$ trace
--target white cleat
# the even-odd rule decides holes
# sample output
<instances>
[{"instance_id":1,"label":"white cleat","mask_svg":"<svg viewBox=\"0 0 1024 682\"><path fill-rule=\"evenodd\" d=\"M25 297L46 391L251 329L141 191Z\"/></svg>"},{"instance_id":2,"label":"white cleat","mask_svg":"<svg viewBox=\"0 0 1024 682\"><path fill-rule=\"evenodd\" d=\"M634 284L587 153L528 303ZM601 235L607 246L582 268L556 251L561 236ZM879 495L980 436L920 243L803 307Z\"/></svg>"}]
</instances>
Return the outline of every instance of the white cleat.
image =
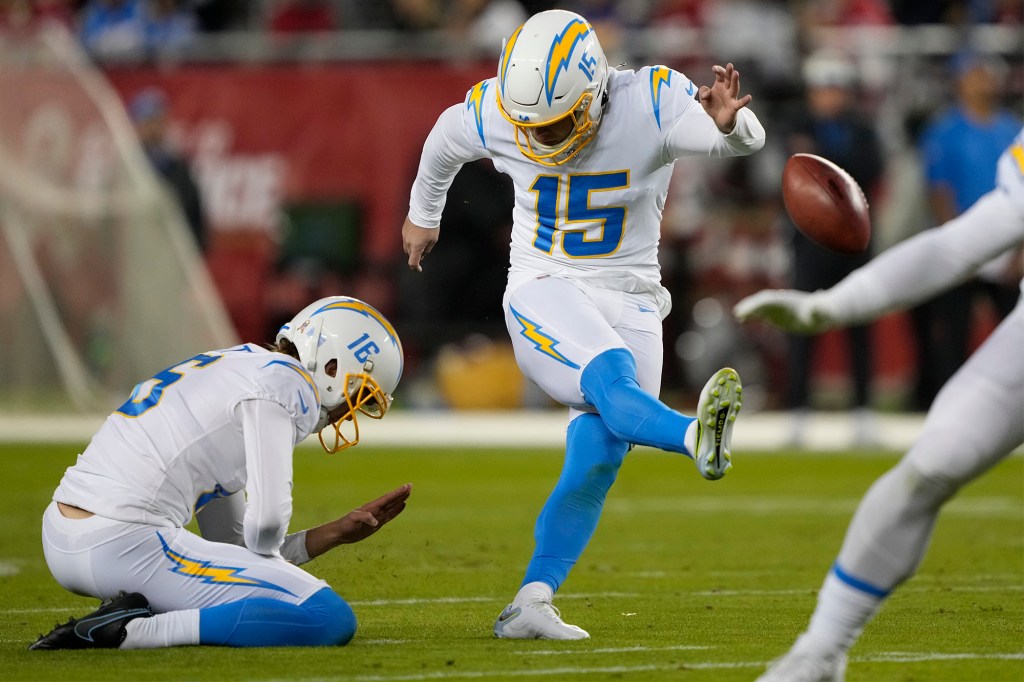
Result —
<instances>
[{"instance_id":1,"label":"white cleat","mask_svg":"<svg viewBox=\"0 0 1024 682\"><path fill-rule=\"evenodd\" d=\"M790 651L789 653L771 663L766 672L757 678L756 682L844 682L847 664L847 657L845 653L837 653L830 656L819 656L809 652Z\"/></svg>"},{"instance_id":2,"label":"white cleat","mask_svg":"<svg viewBox=\"0 0 1024 682\"><path fill-rule=\"evenodd\" d=\"M703 477L710 480L721 479L732 465L730 446L732 430L737 414L741 408L742 386L737 372L731 368L723 368L714 374L703 388L698 402L696 442L693 453L696 466Z\"/></svg>"},{"instance_id":3,"label":"white cleat","mask_svg":"<svg viewBox=\"0 0 1024 682\"><path fill-rule=\"evenodd\" d=\"M508 605L499 616L494 625L494 635L498 638L523 639L575 640L589 639L589 634L579 627L565 623L561 618L559 610L547 601L536 601L520 606Z\"/></svg>"}]
</instances>

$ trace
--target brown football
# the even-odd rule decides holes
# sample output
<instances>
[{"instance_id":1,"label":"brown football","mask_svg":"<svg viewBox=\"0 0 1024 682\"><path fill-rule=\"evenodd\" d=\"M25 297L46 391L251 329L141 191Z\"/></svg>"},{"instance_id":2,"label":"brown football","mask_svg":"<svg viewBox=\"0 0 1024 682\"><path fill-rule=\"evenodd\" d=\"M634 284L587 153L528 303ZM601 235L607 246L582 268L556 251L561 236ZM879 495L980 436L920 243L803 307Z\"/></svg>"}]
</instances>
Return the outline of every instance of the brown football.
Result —
<instances>
[{"instance_id":1,"label":"brown football","mask_svg":"<svg viewBox=\"0 0 1024 682\"><path fill-rule=\"evenodd\" d=\"M861 188L847 172L834 163L822 157L799 152L788 159L782 175L782 190L784 205L790 217L800 231L816 243L835 251L848 254L860 253L866 249L870 240L870 221L867 201Z\"/></svg>"}]
</instances>

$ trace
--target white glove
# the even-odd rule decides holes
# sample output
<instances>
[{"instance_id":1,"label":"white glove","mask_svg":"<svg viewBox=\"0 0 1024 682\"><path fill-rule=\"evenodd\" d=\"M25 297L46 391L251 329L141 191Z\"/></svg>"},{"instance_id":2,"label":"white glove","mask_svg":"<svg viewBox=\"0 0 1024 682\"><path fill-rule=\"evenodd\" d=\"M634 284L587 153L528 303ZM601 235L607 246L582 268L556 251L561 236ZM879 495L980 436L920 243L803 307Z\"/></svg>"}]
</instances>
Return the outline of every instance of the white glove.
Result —
<instances>
[{"instance_id":1,"label":"white glove","mask_svg":"<svg viewBox=\"0 0 1024 682\"><path fill-rule=\"evenodd\" d=\"M741 323L753 319L761 320L786 331L804 334L813 334L828 330L840 324L835 313L828 304L827 292L819 291L811 293L793 290L763 290L739 301L734 307L733 314Z\"/></svg>"}]
</instances>

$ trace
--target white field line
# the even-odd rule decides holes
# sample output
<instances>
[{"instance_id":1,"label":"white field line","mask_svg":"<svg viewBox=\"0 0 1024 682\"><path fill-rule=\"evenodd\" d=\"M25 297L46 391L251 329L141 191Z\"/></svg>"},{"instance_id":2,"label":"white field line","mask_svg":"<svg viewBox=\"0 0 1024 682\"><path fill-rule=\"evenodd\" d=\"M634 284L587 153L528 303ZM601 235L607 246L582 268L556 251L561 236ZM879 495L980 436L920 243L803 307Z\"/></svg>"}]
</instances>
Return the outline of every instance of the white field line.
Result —
<instances>
[{"instance_id":1,"label":"white field line","mask_svg":"<svg viewBox=\"0 0 1024 682\"><path fill-rule=\"evenodd\" d=\"M351 606L378 606L382 607L427 604L497 603L504 601L500 597L475 596L460 597L414 598L370 600L364 601L357 600L349 602ZM713 590L680 592L680 596L709 597L760 596L780 596L809 595L818 588L809 586L804 588L799 588L772 590ZM1024 592L1024 586L1018 585L992 586L949 584L934 587L916 586L901 588L898 592L914 592L918 593L945 592L953 587L959 592L987 593L992 592ZM558 600L617 598L632 598L641 596L641 593L613 592L558 595ZM64 613L80 610L76 605L56 607L0 609L0 614Z\"/></svg>"},{"instance_id":2,"label":"white field line","mask_svg":"<svg viewBox=\"0 0 1024 682\"><path fill-rule=\"evenodd\" d=\"M20 572L20 568L15 563L6 561L0 561L0 577L8 577L16 575Z\"/></svg>"},{"instance_id":3,"label":"white field line","mask_svg":"<svg viewBox=\"0 0 1024 682\"><path fill-rule=\"evenodd\" d=\"M305 678L309 680L352 680L362 682L389 682L446 679L468 679L522 677L546 677L570 675L611 675L648 672L750 668L761 669L767 665L767 661L722 661L718 662L697 662L665 665L652 664L648 665L593 667L563 667L543 669L517 670L503 669L499 670L473 671L450 670L406 675L383 675ZM902 663L959 660L1024 660L1024 653L1004 653L989 654L959 653L955 654L920 652L895 652L855 658L850 662ZM587 654L587 650L579 650L572 653Z\"/></svg>"},{"instance_id":4,"label":"white field line","mask_svg":"<svg viewBox=\"0 0 1024 682\"><path fill-rule=\"evenodd\" d=\"M697 645L676 645L655 647L641 646L585 649L558 649L514 651L518 655L528 656L547 655L569 655L582 653L593 654L618 653L637 653L661 651L687 651L708 650L716 647Z\"/></svg>"},{"instance_id":5,"label":"white field line","mask_svg":"<svg viewBox=\"0 0 1024 682\"><path fill-rule=\"evenodd\" d=\"M852 514L862 499L858 497L816 499L806 496L693 496L673 498L657 497L618 499L608 500L605 505L606 512L618 514L651 513L721 513L758 516L784 514L845 515ZM1016 519L1024 517L1024 510L1016 498L1004 496L994 497L954 499L943 508L943 515L965 518L983 518Z\"/></svg>"}]
</instances>

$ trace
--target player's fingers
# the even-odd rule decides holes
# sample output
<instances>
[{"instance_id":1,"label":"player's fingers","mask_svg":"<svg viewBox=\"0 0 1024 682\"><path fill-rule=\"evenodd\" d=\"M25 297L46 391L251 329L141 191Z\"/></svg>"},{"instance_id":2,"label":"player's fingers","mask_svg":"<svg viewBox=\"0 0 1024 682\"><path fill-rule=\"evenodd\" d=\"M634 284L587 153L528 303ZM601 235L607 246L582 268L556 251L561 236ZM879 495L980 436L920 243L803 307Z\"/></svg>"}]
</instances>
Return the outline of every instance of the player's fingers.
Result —
<instances>
[{"instance_id":1,"label":"player's fingers","mask_svg":"<svg viewBox=\"0 0 1024 682\"><path fill-rule=\"evenodd\" d=\"M377 518L381 524L389 522L401 513L406 507L405 501L398 504L389 506L377 514Z\"/></svg>"},{"instance_id":2,"label":"player's fingers","mask_svg":"<svg viewBox=\"0 0 1024 682\"><path fill-rule=\"evenodd\" d=\"M358 509L351 512L350 516L351 520L359 524L360 524L372 527L377 527L380 523L373 514L365 510Z\"/></svg>"},{"instance_id":3,"label":"player's fingers","mask_svg":"<svg viewBox=\"0 0 1024 682\"><path fill-rule=\"evenodd\" d=\"M710 94L711 88L707 86L701 86L698 91L699 100L702 102L706 101L710 98Z\"/></svg>"},{"instance_id":4,"label":"player's fingers","mask_svg":"<svg viewBox=\"0 0 1024 682\"><path fill-rule=\"evenodd\" d=\"M406 483L391 491L360 507L360 509L378 509L396 501L401 502L407 499L411 493L412 484Z\"/></svg>"}]
</instances>

